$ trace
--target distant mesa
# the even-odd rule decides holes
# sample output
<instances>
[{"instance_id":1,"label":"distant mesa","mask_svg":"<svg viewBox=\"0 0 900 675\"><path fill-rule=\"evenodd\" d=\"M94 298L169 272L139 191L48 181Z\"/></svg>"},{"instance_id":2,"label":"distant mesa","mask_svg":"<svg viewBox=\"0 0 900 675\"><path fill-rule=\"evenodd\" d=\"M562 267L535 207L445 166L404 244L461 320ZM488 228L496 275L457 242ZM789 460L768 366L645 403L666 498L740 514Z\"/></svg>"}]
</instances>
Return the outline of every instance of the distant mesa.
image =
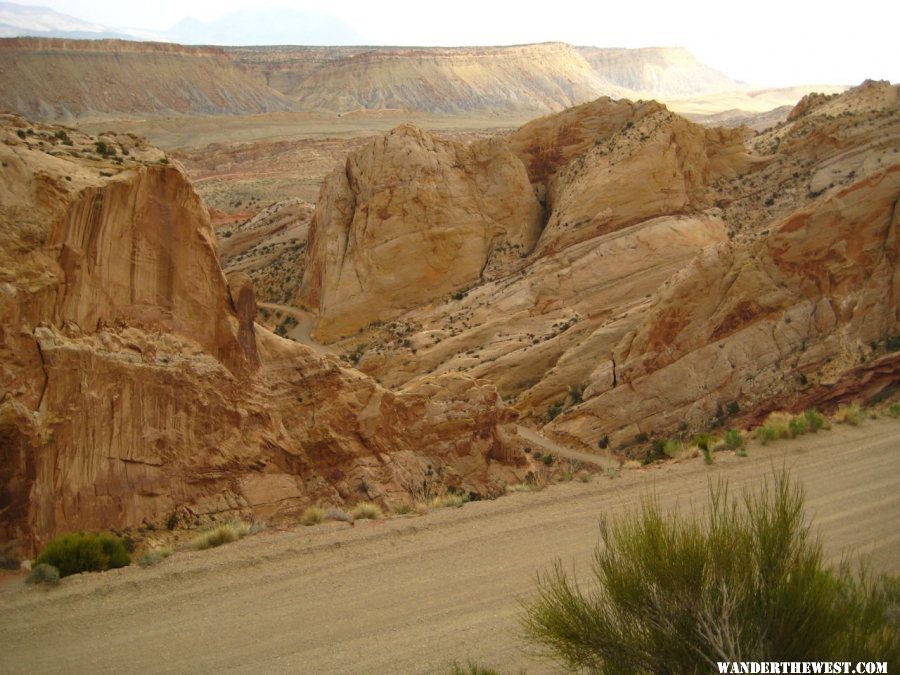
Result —
<instances>
[{"instance_id":1,"label":"distant mesa","mask_svg":"<svg viewBox=\"0 0 900 675\"><path fill-rule=\"evenodd\" d=\"M105 40L80 41L51 38L0 38L0 107L42 120L131 115L194 115L249 114L285 111L319 111L339 114L357 110L401 110L453 115L489 114L528 117L548 114L605 96L633 99L686 97L737 89L743 85L698 62L691 54L680 48L604 49L555 43L498 47L437 48L379 47L184 47L172 43ZM186 21L179 25L184 42L200 41L197 22ZM224 42L231 19L223 19L221 36ZM301 39L287 24L285 38Z\"/></svg>"}]
</instances>

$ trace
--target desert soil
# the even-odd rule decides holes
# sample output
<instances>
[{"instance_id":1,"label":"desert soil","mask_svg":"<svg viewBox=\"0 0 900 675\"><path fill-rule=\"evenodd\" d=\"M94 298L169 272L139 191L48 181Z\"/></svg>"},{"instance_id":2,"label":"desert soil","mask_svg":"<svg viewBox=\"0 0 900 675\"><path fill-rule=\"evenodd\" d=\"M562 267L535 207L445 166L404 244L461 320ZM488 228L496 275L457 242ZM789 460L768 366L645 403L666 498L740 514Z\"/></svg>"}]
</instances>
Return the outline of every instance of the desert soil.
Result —
<instances>
[{"instance_id":1,"label":"desert soil","mask_svg":"<svg viewBox=\"0 0 900 675\"><path fill-rule=\"evenodd\" d=\"M834 563L847 551L870 555L874 569L900 573L900 421L881 419L761 447L751 445L748 459L721 453L712 467L696 459L632 470L612 479L600 474L589 483L573 482L418 516L359 522L353 527L340 523L262 533L216 550L178 553L151 569L133 568L69 577L53 590L26 587L20 577L0 585L0 671L14 673L138 672L331 673L441 673L455 660L471 660L512 671L555 672L553 664L528 657L517 634L518 600L533 595L535 576L556 558L585 578L590 554L598 539L598 519L638 509L643 497L656 492L665 508L703 504L710 481L726 478L734 489L757 484L784 465L806 487L808 512L823 538L827 555Z\"/></svg>"}]
</instances>

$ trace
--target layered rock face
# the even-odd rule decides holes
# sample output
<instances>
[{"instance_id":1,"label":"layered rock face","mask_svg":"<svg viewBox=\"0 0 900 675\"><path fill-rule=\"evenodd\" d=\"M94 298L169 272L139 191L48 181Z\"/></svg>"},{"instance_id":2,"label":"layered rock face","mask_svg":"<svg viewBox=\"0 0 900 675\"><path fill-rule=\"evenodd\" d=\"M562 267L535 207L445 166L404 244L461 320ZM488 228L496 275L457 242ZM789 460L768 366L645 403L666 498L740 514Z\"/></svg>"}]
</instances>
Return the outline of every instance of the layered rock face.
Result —
<instances>
[{"instance_id":1,"label":"layered rock face","mask_svg":"<svg viewBox=\"0 0 900 675\"><path fill-rule=\"evenodd\" d=\"M96 139L31 124L7 115L0 130L0 224L0 363L0 538L16 540L27 551L63 531L167 523L241 514L259 518L278 517L318 500L337 504L369 499L389 502L448 485L482 493L500 490L522 460L514 431L515 412L501 404L494 388L462 376L436 376L403 394L390 393L367 378L305 348L276 337L255 325L256 302L247 279L234 278L230 289L220 269L207 212L180 169L167 163L159 151L139 144L117 161L92 154Z\"/></svg>"},{"instance_id":2,"label":"layered rock face","mask_svg":"<svg viewBox=\"0 0 900 675\"><path fill-rule=\"evenodd\" d=\"M576 47L577 51L588 61L600 77L636 92L643 92L660 98L697 96L701 94L739 89L741 84L722 73L702 64L686 49L675 47L657 47L633 49L586 47Z\"/></svg>"},{"instance_id":3,"label":"layered rock face","mask_svg":"<svg viewBox=\"0 0 900 675\"><path fill-rule=\"evenodd\" d=\"M444 114L470 114L474 112L540 114L557 111L604 96L639 98L682 98L743 88L741 84L697 61L687 50L676 48L616 49L571 46L562 42L498 47L315 47L295 46L226 48L233 60L257 74L261 82L298 101L305 109L345 112L360 109L402 109Z\"/></svg>"},{"instance_id":4,"label":"layered rock face","mask_svg":"<svg viewBox=\"0 0 900 675\"><path fill-rule=\"evenodd\" d=\"M401 390L437 372L463 372L491 380L522 414L572 442L594 447L606 435L616 448L628 445L638 434L706 429L732 415L734 425L780 407L794 408L874 395L898 379L898 356L894 347L898 333L897 271L898 127L897 88L885 83L867 83L841 96L804 102L790 121L757 136L742 130L702 129L654 104L603 100L528 124L505 139L527 173L547 216L534 251L497 277L488 277L451 299L434 299L336 346L354 353L362 370ZM360 275L355 280L364 289L376 282Z\"/></svg>"},{"instance_id":5,"label":"layered rock face","mask_svg":"<svg viewBox=\"0 0 900 675\"><path fill-rule=\"evenodd\" d=\"M0 108L16 111L32 119L48 120L117 114L248 114L292 110L296 106L280 93L265 86L233 64L222 49L209 47L189 47L160 43L144 43L116 40L75 40L40 38L0 38Z\"/></svg>"},{"instance_id":6,"label":"layered rock face","mask_svg":"<svg viewBox=\"0 0 900 675\"><path fill-rule=\"evenodd\" d=\"M523 166L503 143L491 140L467 145L439 140L411 125L403 125L362 150L350 154L345 164L325 180L310 231L301 297L321 312L316 333L319 339L328 340L351 333L374 322L387 320L432 298L454 291L481 279L488 265L501 265L498 259L530 253L539 235L542 213Z\"/></svg>"},{"instance_id":7,"label":"layered rock face","mask_svg":"<svg viewBox=\"0 0 900 675\"><path fill-rule=\"evenodd\" d=\"M314 48L234 48L229 51L237 61L260 73L270 85L297 101L302 108L343 112L361 109L403 109L445 114L471 113L475 111L540 114L582 103L601 95L627 95L629 91L599 77L588 62L570 45L558 43L501 47L430 48L358 47Z\"/></svg>"}]
</instances>

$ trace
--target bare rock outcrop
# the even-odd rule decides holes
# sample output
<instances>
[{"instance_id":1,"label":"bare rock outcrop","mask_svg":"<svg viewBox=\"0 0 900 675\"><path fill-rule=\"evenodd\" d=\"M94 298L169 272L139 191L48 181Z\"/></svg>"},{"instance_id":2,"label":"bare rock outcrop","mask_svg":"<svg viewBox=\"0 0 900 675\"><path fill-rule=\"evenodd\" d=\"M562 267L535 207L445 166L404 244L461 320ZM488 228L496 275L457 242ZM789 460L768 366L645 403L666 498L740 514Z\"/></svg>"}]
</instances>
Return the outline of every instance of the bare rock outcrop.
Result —
<instances>
[{"instance_id":1,"label":"bare rock outcrop","mask_svg":"<svg viewBox=\"0 0 900 675\"><path fill-rule=\"evenodd\" d=\"M175 522L185 525L238 515L263 519L281 517L314 502L347 503L372 499L386 504L450 486L483 494L498 493L523 460L515 435L515 412L502 404L494 387L463 376L436 376L401 394L391 393L360 373L343 369L336 360L277 337L254 324L255 300L247 278L234 277L230 290L219 267L207 211L182 172L149 147L115 160L96 152L96 140L71 131L34 125L14 116L4 116L0 130L0 364L0 539L18 541L27 552L57 533L79 529L126 528Z\"/></svg>"},{"instance_id":2,"label":"bare rock outcrop","mask_svg":"<svg viewBox=\"0 0 900 675\"><path fill-rule=\"evenodd\" d=\"M348 157L346 163L326 179L310 230L301 295L305 302L319 309L318 339L328 340L355 332L373 322L388 320L426 301L462 289L491 274L487 267L530 253L540 233L542 211L522 165L501 140L477 141L468 145L438 139L411 125L403 125Z\"/></svg>"},{"instance_id":3,"label":"bare rock outcrop","mask_svg":"<svg viewBox=\"0 0 900 675\"><path fill-rule=\"evenodd\" d=\"M683 421L696 428L709 424L728 407L760 415L784 405L833 402L847 396L871 395L895 381L900 371L900 353L884 352L885 343L900 332L900 217L896 208L900 187L900 165L896 165L793 214L775 226L770 234L750 248L719 245L705 250L662 291L658 304L615 349L620 355L617 386L594 390L585 404L551 426L588 444L611 432L613 442L626 442L639 432L673 433ZM858 381L849 389L845 377L853 372Z\"/></svg>"},{"instance_id":4,"label":"bare rock outcrop","mask_svg":"<svg viewBox=\"0 0 900 675\"><path fill-rule=\"evenodd\" d=\"M896 85L868 82L764 133L701 128L653 104L603 100L530 123L506 139L525 168L548 215L535 250L505 275L485 280L450 299L432 300L336 344L338 351L351 352L360 369L395 387L403 389L434 373L463 372L492 381L523 416L572 441L593 448L605 436L613 448L627 448L639 436L708 429L711 424L749 422L773 409L832 404L849 398L873 396L898 380L897 178L900 161Z\"/></svg>"}]
</instances>

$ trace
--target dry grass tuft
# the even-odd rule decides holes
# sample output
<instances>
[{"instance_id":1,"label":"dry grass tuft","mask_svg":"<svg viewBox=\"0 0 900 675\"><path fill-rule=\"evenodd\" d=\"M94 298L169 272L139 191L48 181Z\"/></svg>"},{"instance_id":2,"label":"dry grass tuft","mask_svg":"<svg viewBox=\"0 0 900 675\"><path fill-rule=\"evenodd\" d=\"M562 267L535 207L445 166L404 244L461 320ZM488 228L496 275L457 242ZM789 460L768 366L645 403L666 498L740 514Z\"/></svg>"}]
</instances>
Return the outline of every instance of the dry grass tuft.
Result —
<instances>
[{"instance_id":1,"label":"dry grass tuft","mask_svg":"<svg viewBox=\"0 0 900 675\"><path fill-rule=\"evenodd\" d=\"M318 524L324 521L326 516L326 513L324 509L318 506L309 506L303 513L300 518L301 525L306 526L310 526Z\"/></svg>"},{"instance_id":2,"label":"dry grass tuft","mask_svg":"<svg viewBox=\"0 0 900 675\"><path fill-rule=\"evenodd\" d=\"M351 516L355 520L371 519L376 520L384 517L381 509L375 504L368 502L364 502L356 505L351 512Z\"/></svg>"},{"instance_id":3,"label":"dry grass tuft","mask_svg":"<svg viewBox=\"0 0 900 675\"><path fill-rule=\"evenodd\" d=\"M203 550L216 547L239 540L246 536L250 531L250 525L242 521L231 521L201 533L191 541L190 547L196 550Z\"/></svg>"}]
</instances>

